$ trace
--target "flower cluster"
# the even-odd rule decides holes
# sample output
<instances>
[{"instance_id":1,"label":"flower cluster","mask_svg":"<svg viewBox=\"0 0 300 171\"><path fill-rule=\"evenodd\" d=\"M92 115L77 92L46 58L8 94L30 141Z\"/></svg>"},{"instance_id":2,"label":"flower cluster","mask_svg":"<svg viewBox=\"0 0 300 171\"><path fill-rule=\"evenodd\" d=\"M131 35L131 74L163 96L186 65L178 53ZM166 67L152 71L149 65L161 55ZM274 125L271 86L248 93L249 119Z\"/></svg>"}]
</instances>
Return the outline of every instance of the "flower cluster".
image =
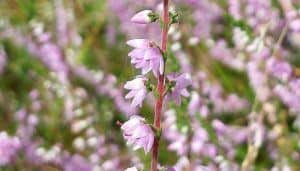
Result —
<instances>
[{"instance_id":1,"label":"flower cluster","mask_svg":"<svg viewBox=\"0 0 300 171\"><path fill-rule=\"evenodd\" d=\"M17 153L21 146L20 140L16 137L12 137L8 136L6 132L1 132L0 135L0 166L6 165L7 164L13 160L13 159L17 154Z\"/></svg>"}]
</instances>

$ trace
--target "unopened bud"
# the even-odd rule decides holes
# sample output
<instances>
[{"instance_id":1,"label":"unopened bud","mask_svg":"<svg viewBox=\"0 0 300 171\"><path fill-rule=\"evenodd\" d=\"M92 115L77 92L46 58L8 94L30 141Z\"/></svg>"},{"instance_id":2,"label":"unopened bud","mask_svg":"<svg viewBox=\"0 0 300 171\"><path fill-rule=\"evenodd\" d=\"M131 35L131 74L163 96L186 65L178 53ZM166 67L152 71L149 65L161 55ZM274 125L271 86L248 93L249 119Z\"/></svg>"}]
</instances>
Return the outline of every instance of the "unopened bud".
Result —
<instances>
[{"instance_id":1,"label":"unopened bud","mask_svg":"<svg viewBox=\"0 0 300 171\"><path fill-rule=\"evenodd\" d=\"M150 10L144 10L142 11L141 11L134 15L131 19L132 22L138 24L148 24L154 22L159 18L157 14Z\"/></svg>"}]
</instances>

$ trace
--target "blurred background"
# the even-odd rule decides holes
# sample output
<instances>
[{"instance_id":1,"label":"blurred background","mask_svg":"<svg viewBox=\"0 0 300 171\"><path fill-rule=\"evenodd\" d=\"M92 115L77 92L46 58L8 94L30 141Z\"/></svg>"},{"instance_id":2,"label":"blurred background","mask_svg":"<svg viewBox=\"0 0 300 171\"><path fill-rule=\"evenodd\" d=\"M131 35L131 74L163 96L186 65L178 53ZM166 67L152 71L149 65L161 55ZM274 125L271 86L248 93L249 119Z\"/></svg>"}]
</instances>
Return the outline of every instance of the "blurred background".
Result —
<instances>
[{"instance_id":1,"label":"blurred background","mask_svg":"<svg viewBox=\"0 0 300 171\"><path fill-rule=\"evenodd\" d=\"M118 121L125 122L131 115L140 114L152 123L153 118L154 97L149 95L142 109L131 108L130 101L125 100L123 86L126 81L131 79L139 73L131 66L126 41L133 38L148 38L159 43L161 33L159 24L137 25L130 22L130 18L137 12L144 9L151 9L160 13L161 1L153 0L0 0L0 170L9 171L54 171L58 170L73 171L120 171L133 166L145 171L149 169L150 157L141 150L133 151L123 139ZM167 72L181 72L190 74L194 82L189 88L190 96L182 101L181 105L177 106L171 102L165 104L163 119L163 132L159 160L162 167L172 166L178 171L238 171L246 168L250 170L295 171L300 170L300 78L300 17L299 13L300 1L294 0L172 0L170 8L180 13L180 23L170 27L168 48L170 53L167 63Z\"/></svg>"}]
</instances>

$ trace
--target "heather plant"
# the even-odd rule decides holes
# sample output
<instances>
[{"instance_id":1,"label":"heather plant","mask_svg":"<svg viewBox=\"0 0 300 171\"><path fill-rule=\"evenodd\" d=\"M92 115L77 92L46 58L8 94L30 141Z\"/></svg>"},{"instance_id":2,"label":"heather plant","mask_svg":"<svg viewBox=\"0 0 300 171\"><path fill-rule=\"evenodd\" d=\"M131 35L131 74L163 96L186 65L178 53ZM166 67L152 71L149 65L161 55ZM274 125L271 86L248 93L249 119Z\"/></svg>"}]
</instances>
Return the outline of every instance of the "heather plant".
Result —
<instances>
[{"instance_id":1,"label":"heather plant","mask_svg":"<svg viewBox=\"0 0 300 171\"><path fill-rule=\"evenodd\" d=\"M300 23L299 0L118 0L95 0L79 1L57 0L45 1L26 0L0 1L0 170L9 171L57 171L232 171L295 171L300 170L299 134L300 122L300 68L299 47Z\"/></svg>"},{"instance_id":2,"label":"heather plant","mask_svg":"<svg viewBox=\"0 0 300 171\"><path fill-rule=\"evenodd\" d=\"M125 89L129 89L130 91L124 98L133 98L131 106L142 106L143 101L147 94L147 91L153 91L156 96L153 124L147 124L144 118L140 118L139 116L131 116L129 121L126 122L122 125L123 135L129 144L133 144L135 149L143 147L145 152L152 150L151 165L151 171L158 171L158 159L160 138L162 130L161 125L161 118L164 101L169 100L173 100L179 105L181 101L181 96L189 96L189 93L186 88L191 84L190 76L188 74L166 73L166 62L168 58L167 43L168 45L168 35L169 27L178 22L178 15L176 11L169 11L169 0L164 0L163 3L162 16L150 10L146 10L139 12L132 17L131 22L138 24L149 24L158 21L161 23L162 30L161 47L160 47L153 41L146 39L136 39L130 40L126 43L135 49L131 51L128 55L131 59L131 63L138 69L141 69L142 75L137 76L134 80L127 82L124 86ZM154 86L147 77L146 74L151 71L152 72L157 81L157 86Z\"/></svg>"}]
</instances>

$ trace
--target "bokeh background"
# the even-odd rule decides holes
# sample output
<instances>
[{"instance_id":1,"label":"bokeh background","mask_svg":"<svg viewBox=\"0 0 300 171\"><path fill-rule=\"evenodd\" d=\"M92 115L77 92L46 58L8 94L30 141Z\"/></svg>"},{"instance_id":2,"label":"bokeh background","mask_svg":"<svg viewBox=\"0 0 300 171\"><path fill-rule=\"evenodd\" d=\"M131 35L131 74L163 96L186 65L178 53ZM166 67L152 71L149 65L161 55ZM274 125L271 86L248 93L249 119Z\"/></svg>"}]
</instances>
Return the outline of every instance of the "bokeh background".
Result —
<instances>
[{"instance_id":1,"label":"bokeh background","mask_svg":"<svg viewBox=\"0 0 300 171\"><path fill-rule=\"evenodd\" d=\"M132 166L149 171L150 157L141 150L133 151L123 139L118 122L125 122L131 114L140 114L152 123L153 118L154 97L149 95L142 109L131 108L130 101L125 100L123 86L126 81L131 79L139 73L131 66L126 41L133 38L147 38L160 43L160 25L141 26L131 23L130 19L138 10L149 9L160 12L160 0L0 0L0 170L9 171L53 171L57 170L76 171L120 171ZM159 158L162 167L172 166L179 171L200 171L205 170L238 171L245 167L253 170L294 171L300 170L300 146L299 142L300 114L300 17L299 13L300 1L294 0L173 0L170 7L180 13L180 23L172 26L169 32L169 58L167 62L167 71L190 73L194 83L189 87L190 96L184 99L181 105L177 106L171 102L164 105L163 129L164 129Z\"/></svg>"}]
</instances>

